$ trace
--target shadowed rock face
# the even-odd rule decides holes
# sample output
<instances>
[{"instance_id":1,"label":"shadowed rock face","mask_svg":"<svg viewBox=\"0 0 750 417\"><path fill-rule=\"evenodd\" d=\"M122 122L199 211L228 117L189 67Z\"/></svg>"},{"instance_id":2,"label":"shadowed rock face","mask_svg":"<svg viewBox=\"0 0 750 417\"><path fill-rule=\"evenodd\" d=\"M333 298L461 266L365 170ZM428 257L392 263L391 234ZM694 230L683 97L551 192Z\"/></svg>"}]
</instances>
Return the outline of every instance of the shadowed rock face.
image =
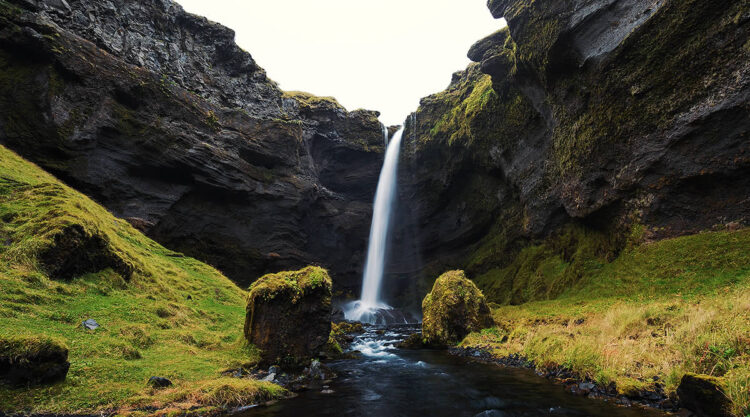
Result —
<instances>
[{"instance_id":1,"label":"shadowed rock face","mask_svg":"<svg viewBox=\"0 0 750 417\"><path fill-rule=\"evenodd\" d=\"M455 75L448 90L426 98L407 125L400 177L402 211L398 229L415 231L415 242L398 241L393 253L390 278L413 272L425 277L415 290L425 294L431 278L448 268L465 268L472 278L485 276L492 269L512 267L522 249L547 242L572 226L605 236L609 243L603 260L616 255L636 229L643 231L641 239L653 240L746 223L750 217L750 103L750 57L747 7L735 2L646 0L642 1L546 1L501 0L488 2L495 17L504 17L510 26L476 43L468 55L476 64ZM499 302L523 302L530 297L515 291L512 270L506 270L505 281L486 294ZM571 263L576 242L568 246L551 248ZM556 294L561 288L544 288L543 295ZM412 259L422 257L423 266L409 265Z\"/></svg>"},{"instance_id":2,"label":"shadowed rock face","mask_svg":"<svg viewBox=\"0 0 750 417\"><path fill-rule=\"evenodd\" d=\"M348 112L332 99L280 91L248 54L234 44L232 30L187 13L172 1L18 1L14 4L0 0L0 91L0 142L53 173L165 245L210 263L244 286L265 272L296 268L316 262L329 267L339 289L355 290L358 285L369 228L372 201L383 156L382 129L375 112L363 110Z\"/></svg>"}]
</instances>

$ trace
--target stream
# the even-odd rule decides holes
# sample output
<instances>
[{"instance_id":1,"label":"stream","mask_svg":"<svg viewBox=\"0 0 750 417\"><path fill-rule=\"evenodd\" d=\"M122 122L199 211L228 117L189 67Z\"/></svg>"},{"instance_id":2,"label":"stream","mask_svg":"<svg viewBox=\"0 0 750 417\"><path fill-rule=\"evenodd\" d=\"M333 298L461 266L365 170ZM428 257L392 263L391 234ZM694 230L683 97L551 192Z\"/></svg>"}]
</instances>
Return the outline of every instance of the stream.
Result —
<instances>
[{"instance_id":1,"label":"stream","mask_svg":"<svg viewBox=\"0 0 750 417\"><path fill-rule=\"evenodd\" d=\"M564 388L545 379L526 369L507 368L474 362L468 359L450 355L445 351L423 350L405 350L394 347L397 343L418 330L415 326L382 327L370 326L365 333L357 337L349 349L362 352L358 359L337 361L326 364L339 375L328 386L312 388L291 399L281 401L270 406L257 407L242 413L241 417L358 416L464 416L473 417L560 416L653 417L666 416L662 412L638 407L624 408L599 400L592 400L570 394Z\"/></svg>"}]
</instances>

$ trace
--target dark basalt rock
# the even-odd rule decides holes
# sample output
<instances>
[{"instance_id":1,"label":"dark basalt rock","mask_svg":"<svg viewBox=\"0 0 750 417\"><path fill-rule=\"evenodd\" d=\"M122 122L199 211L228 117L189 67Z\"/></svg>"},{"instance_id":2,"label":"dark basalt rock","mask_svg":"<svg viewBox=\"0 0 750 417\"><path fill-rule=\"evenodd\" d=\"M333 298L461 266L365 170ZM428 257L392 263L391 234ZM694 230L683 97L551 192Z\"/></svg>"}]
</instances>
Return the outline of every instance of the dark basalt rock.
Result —
<instances>
[{"instance_id":1,"label":"dark basalt rock","mask_svg":"<svg viewBox=\"0 0 750 417\"><path fill-rule=\"evenodd\" d=\"M148 379L147 385L153 388L160 389L169 387L173 385L173 383L168 379L163 377L153 376Z\"/></svg>"},{"instance_id":2,"label":"dark basalt rock","mask_svg":"<svg viewBox=\"0 0 750 417\"><path fill-rule=\"evenodd\" d=\"M244 329L244 333L246 340L261 350L261 357L264 364L275 364L288 369L300 368L316 357L328 341L331 331L331 304L332 282L326 271L316 267L309 267L298 271L264 275L251 286L248 296L247 312Z\"/></svg>"},{"instance_id":3,"label":"dark basalt rock","mask_svg":"<svg viewBox=\"0 0 750 417\"><path fill-rule=\"evenodd\" d=\"M208 20L186 13L174 2L70 0L70 10L61 10L50 1L39 1L36 8L17 1L24 9L0 1L0 143L42 166L166 246L212 264L243 286L264 273L299 268L315 262L330 267L342 291L354 291L360 284L360 272L368 236L372 201L383 156L383 138L377 112L363 110L350 112L331 100L283 93L248 54L234 44L232 31Z\"/></svg>"},{"instance_id":4,"label":"dark basalt rock","mask_svg":"<svg viewBox=\"0 0 750 417\"><path fill-rule=\"evenodd\" d=\"M726 394L721 387L717 379L706 375L686 374L683 377L677 390L680 405L685 408L697 414L698 417L730 417L733 415L731 411L732 404Z\"/></svg>"}]
</instances>

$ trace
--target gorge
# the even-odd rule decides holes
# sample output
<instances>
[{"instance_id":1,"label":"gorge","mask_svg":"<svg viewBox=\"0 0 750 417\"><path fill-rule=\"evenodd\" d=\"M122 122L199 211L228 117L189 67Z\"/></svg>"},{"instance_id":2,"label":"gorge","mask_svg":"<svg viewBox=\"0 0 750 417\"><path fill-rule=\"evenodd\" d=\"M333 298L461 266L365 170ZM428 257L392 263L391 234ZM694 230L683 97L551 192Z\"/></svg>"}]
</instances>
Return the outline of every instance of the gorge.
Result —
<instances>
[{"instance_id":1,"label":"gorge","mask_svg":"<svg viewBox=\"0 0 750 417\"><path fill-rule=\"evenodd\" d=\"M400 127L383 125L376 110L347 110L333 98L281 89L234 39L233 30L187 12L173 0L0 0L0 415L127 415L132 417L217 415L250 406L247 415L294 415L314 409L321 415L464 415L641 415L748 416L750 409L750 3L746 0L488 0L489 14L508 23L469 48L470 66L453 74L447 89L424 98ZM328 312L344 305L343 317ZM422 327L409 317L425 316Z\"/></svg>"}]
</instances>

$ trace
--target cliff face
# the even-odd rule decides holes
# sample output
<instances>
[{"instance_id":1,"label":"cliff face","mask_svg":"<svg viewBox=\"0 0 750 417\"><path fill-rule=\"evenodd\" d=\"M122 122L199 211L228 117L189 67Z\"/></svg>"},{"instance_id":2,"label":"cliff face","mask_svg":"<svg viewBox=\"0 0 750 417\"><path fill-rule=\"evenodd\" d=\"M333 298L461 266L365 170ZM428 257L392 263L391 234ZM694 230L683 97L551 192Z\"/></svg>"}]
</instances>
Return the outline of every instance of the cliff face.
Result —
<instances>
[{"instance_id":1,"label":"cliff face","mask_svg":"<svg viewBox=\"0 0 750 417\"><path fill-rule=\"evenodd\" d=\"M401 198L411 217L400 219L402 229L417 230L417 242L393 250L424 256L422 275L426 281L445 268L465 268L495 302L514 303L554 296L580 280L582 264L610 262L627 245L719 228L737 228L750 218L750 88L750 7L746 1L607 0L535 2L521 0L489 1L491 13L508 21L508 27L476 43L468 55L476 63L455 76L448 90L424 99L405 130L407 161L403 164ZM409 267L395 260L392 271L403 274Z\"/></svg>"},{"instance_id":2,"label":"cliff face","mask_svg":"<svg viewBox=\"0 0 750 417\"><path fill-rule=\"evenodd\" d=\"M150 1L17 0L0 2L0 141L100 202L118 216L126 219L165 245L213 264L238 283L247 284L265 272L301 267L314 262L330 268L339 289L357 287L369 228L372 200L383 155L383 139L377 111L347 111L332 99L281 91L247 53L233 43L233 31L184 11L170 0Z\"/></svg>"}]
</instances>

